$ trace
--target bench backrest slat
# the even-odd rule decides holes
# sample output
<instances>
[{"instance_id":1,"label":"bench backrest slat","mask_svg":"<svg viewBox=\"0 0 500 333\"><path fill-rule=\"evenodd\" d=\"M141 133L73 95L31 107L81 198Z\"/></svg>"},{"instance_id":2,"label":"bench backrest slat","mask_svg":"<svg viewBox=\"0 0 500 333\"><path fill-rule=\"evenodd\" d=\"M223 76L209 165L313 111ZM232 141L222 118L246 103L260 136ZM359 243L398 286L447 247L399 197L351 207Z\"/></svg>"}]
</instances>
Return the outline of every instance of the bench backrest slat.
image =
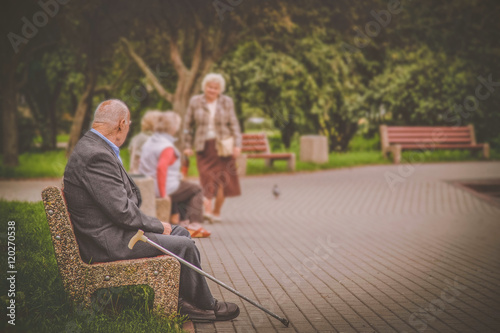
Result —
<instances>
[{"instance_id":1,"label":"bench backrest slat","mask_svg":"<svg viewBox=\"0 0 500 333\"><path fill-rule=\"evenodd\" d=\"M437 127L439 126L434 127L428 126L424 127L402 126L387 126L387 130L390 132L427 132L444 131L449 132L464 131L469 132L470 130L468 126L458 127Z\"/></svg>"},{"instance_id":2,"label":"bench backrest slat","mask_svg":"<svg viewBox=\"0 0 500 333\"><path fill-rule=\"evenodd\" d=\"M387 145L396 144L424 143L445 144L474 144L475 140L470 126L458 127L419 127L397 126L392 127L384 126L385 133L381 133L385 138Z\"/></svg>"},{"instance_id":3,"label":"bench backrest slat","mask_svg":"<svg viewBox=\"0 0 500 333\"><path fill-rule=\"evenodd\" d=\"M242 152L248 153L249 152L270 153L269 143L267 137L265 133L253 133L251 134L242 134Z\"/></svg>"},{"instance_id":4,"label":"bench backrest slat","mask_svg":"<svg viewBox=\"0 0 500 333\"><path fill-rule=\"evenodd\" d=\"M72 224L71 223L65 200L61 189L55 186L51 186L44 189L42 193L42 198L52 239L52 240L59 269L61 271L63 267L74 267L75 269L84 264L79 253L79 247L76 240Z\"/></svg>"}]
</instances>

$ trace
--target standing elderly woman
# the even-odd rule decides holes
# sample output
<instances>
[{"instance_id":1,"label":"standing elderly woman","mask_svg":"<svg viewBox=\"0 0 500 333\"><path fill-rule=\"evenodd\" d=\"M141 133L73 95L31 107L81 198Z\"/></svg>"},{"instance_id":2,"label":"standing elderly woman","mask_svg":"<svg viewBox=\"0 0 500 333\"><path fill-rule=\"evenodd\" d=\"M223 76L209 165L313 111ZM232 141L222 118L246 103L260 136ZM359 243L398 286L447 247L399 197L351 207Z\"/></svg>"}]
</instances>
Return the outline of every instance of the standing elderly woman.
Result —
<instances>
[{"instance_id":1,"label":"standing elderly woman","mask_svg":"<svg viewBox=\"0 0 500 333\"><path fill-rule=\"evenodd\" d=\"M181 155L174 144L176 140L174 137L180 126L181 120L180 116L170 110L159 115L156 119L155 131L142 147L142 152L140 160L139 172L154 179L155 185L156 197L164 198L168 195L171 199L172 204L182 205L185 209L186 224L180 224L189 230L192 237L206 237L210 236L210 232L201 227L200 223L203 222L203 196L201 187L197 184L182 180L182 176L180 170L181 165L180 160Z\"/></svg>"},{"instance_id":2,"label":"standing elderly woman","mask_svg":"<svg viewBox=\"0 0 500 333\"><path fill-rule=\"evenodd\" d=\"M129 145L130 157L130 167L129 171L131 174L138 173L141 153L142 151L142 147L152 134L153 132L157 117L162 113L156 110L152 111L147 111L142 118L141 123L141 132L133 137Z\"/></svg>"},{"instance_id":3,"label":"standing elderly woman","mask_svg":"<svg viewBox=\"0 0 500 333\"><path fill-rule=\"evenodd\" d=\"M197 165L204 194L207 199L205 203L205 217L211 221L220 221L220 215L222 206L226 197L237 196L241 194L239 181L236 170L235 159L241 154L241 134L239 124L235 114L233 101L230 97L221 94L225 91L225 81L221 74L210 73L205 76L202 82L203 93L192 97L188 106L184 123L184 141L185 147L184 154L188 156L193 155L193 132L194 134L194 150L196 151ZM229 154L221 152L221 145L230 150ZM212 200L215 196L215 202L212 210Z\"/></svg>"}]
</instances>

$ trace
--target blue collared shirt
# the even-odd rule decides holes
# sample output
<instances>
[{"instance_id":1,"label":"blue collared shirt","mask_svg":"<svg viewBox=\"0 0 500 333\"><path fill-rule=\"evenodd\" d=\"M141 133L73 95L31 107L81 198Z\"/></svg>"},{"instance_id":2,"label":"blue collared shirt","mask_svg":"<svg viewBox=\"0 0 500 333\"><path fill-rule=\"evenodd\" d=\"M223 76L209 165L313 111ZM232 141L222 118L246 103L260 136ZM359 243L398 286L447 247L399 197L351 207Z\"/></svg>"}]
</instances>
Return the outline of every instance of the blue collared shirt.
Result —
<instances>
[{"instance_id":1,"label":"blue collared shirt","mask_svg":"<svg viewBox=\"0 0 500 333\"><path fill-rule=\"evenodd\" d=\"M118 158L122 164L123 164L122 160L120 156L120 150L118 146L117 146L108 139L98 131L92 128L90 131L96 134L106 141L107 144L111 147L115 154Z\"/></svg>"}]
</instances>

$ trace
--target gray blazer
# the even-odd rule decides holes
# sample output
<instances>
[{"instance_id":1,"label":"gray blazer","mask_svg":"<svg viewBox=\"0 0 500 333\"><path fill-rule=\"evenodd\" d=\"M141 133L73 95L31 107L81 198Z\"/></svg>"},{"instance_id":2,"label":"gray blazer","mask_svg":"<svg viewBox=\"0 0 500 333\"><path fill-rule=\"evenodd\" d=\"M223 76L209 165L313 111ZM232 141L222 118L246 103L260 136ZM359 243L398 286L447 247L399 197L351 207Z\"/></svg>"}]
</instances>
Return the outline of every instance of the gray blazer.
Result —
<instances>
[{"instance_id":1,"label":"gray blazer","mask_svg":"<svg viewBox=\"0 0 500 333\"><path fill-rule=\"evenodd\" d=\"M154 233L162 233L164 229L160 221L156 218L147 216L139 209L141 202L140 192L133 180L129 177L123 166L108 144L104 140L94 133L89 131L78 142L67 163L64 175L64 193L82 258L86 262L103 262L139 258L157 255L156 249L142 242L138 242L132 251L127 246L131 237L141 228L153 242L157 239Z\"/></svg>"}]
</instances>

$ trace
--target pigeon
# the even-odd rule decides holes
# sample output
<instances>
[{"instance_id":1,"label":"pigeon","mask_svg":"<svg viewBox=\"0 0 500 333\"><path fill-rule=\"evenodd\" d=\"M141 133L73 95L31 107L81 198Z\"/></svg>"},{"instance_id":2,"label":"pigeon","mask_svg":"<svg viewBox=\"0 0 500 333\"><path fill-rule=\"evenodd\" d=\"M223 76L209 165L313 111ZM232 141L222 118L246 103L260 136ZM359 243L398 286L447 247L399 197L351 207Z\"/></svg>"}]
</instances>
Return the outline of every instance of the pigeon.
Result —
<instances>
[{"instance_id":1,"label":"pigeon","mask_svg":"<svg viewBox=\"0 0 500 333\"><path fill-rule=\"evenodd\" d=\"M274 185L273 190L272 188L272 192L275 198L278 199L280 194L280 189L279 191L278 185Z\"/></svg>"}]
</instances>

